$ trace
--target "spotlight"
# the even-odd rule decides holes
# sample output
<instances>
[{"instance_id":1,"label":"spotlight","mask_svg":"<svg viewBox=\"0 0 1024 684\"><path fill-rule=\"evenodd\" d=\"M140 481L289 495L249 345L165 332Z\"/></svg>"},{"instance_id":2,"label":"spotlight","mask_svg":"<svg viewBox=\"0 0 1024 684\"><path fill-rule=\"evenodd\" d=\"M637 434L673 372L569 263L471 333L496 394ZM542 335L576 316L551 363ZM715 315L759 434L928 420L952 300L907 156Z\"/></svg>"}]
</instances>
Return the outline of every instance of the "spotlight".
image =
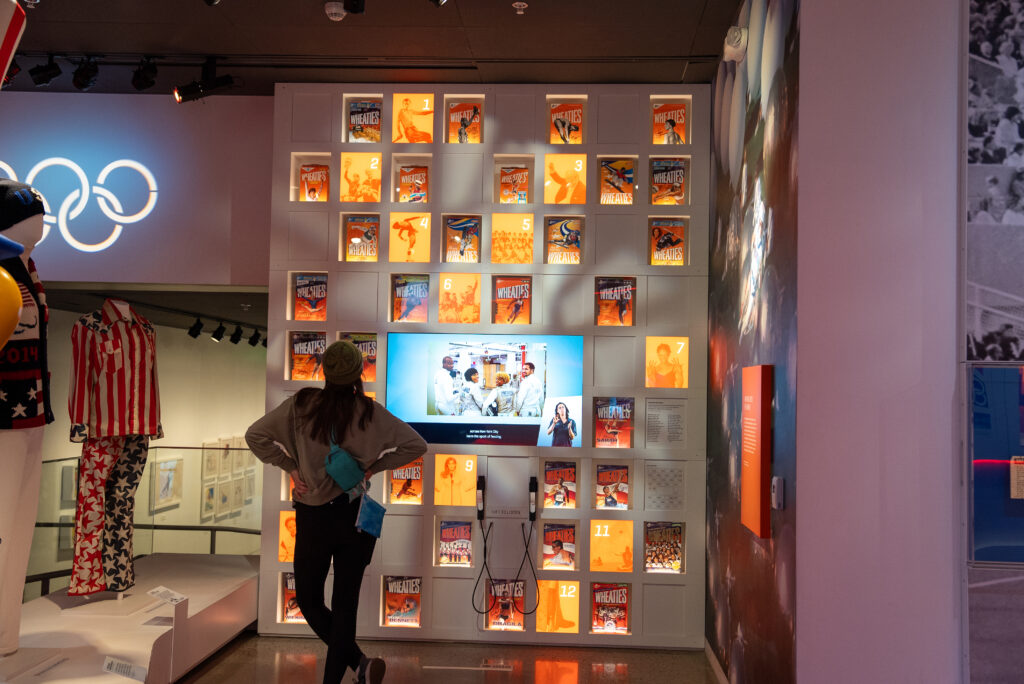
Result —
<instances>
[{"instance_id":1,"label":"spotlight","mask_svg":"<svg viewBox=\"0 0 1024 684\"><path fill-rule=\"evenodd\" d=\"M201 99L220 91L228 89L234 85L234 79L231 75L216 76L216 58L208 56L202 67L201 79L175 88L173 94L175 100L179 103Z\"/></svg>"},{"instance_id":2,"label":"spotlight","mask_svg":"<svg viewBox=\"0 0 1024 684\"><path fill-rule=\"evenodd\" d=\"M343 5L346 12L350 14L361 14L365 12L365 0L344 0Z\"/></svg>"},{"instance_id":3,"label":"spotlight","mask_svg":"<svg viewBox=\"0 0 1024 684\"><path fill-rule=\"evenodd\" d=\"M95 61L95 57L86 56L84 59L73 72L72 81L73 86L77 89L84 92L89 90L96 84L99 68Z\"/></svg>"},{"instance_id":4,"label":"spotlight","mask_svg":"<svg viewBox=\"0 0 1024 684\"><path fill-rule=\"evenodd\" d=\"M203 328L203 324L201 320L197 317L196 321L192 325L188 330L187 334L194 339L198 337L201 333Z\"/></svg>"},{"instance_id":5,"label":"spotlight","mask_svg":"<svg viewBox=\"0 0 1024 684\"><path fill-rule=\"evenodd\" d=\"M337 1L328 1L324 3L324 9L325 13L330 20L336 22L342 21L347 15L343 2Z\"/></svg>"},{"instance_id":6,"label":"spotlight","mask_svg":"<svg viewBox=\"0 0 1024 684\"><path fill-rule=\"evenodd\" d=\"M239 344L243 336L243 332L241 326L236 326L235 330L232 333L229 338L229 341L233 344Z\"/></svg>"},{"instance_id":7,"label":"spotlight","mask_svg":"<svg viewBox=\"0 0 1024 684\"><path fill-rule=\"evenodd\" d=\"M439 8L446 4L447 0L429 0L432 4Z\"/></svg>"},{"instance_id":8,"label":"spotlight","mask_svg":"<svg viewBox=\"0 0 1024 684\"><path fill-rule=\"evenodd\" d=\"M53 55L49 55L47 63L38 65L28 70L30 77L36 87L49 85L52 80L60 76L62 72L60 66L55 63Z\"/></svg>"},{"instance_id":9,"label":"spotlight","mask_svg":"<svg viewBox=\"0 0 1024 684\"><path fill-rule=\"evenodd\" d=\"M221 0L204 0L206 5L211 6L216 6L220 4Z\"/></svg>"},{"instance_id":10,"label":"spotlight","mask_svg":"<svg viewBox=\"0 0 1024 684\"><path fill-rule=\"evenodd\" d=\"M2 84L0 87L5 88L9 87L12 83L15 76L22 70L15 59L11 61L7 74L3 78Z\"/></svg>"},{"instance_id":11,"label":"spotlight","mask_svg":"<svg viewBox=\"0 0 1024 684\"><path fill-rule=\"evenodd\" d=\"M261 336L259 330L254 330L253 334L248 338L248 345L255 347L259 344L261 340Z\"/></svg>"},{"instance_id":12,"label":"spotlight","mask_svg":"<svg viewBox=\"0 0 1024 684\"><path fill-rule=\"evenodd\" d=\"M264 337L264 339L262 341L262 346L266 349L268 345L268 341L266 337Z\"/></svg>"},{"instance_id":13,"label":"spotlight","mask_svg":"<svg viewBox=\"0 0 1024 684\"><path fill-rule=\"evenodd\" d=\"M521 1L517 1L512 3L512 7L514 8L517 15L524 15L527 8L528 7L528 3Z\"/></svg>"},{"instance_id":14,"label":"spotlight","mask_svg":"<svg viewBox=\"0 0 1024 684\"><path fill-rule=\"evenodd\" d=\"M218 326L211 335L211 339L216 342L220 342L223 338L226 331L226 329L223 323L219 323Z\"/></svg>"},{"instance_id":15,"label":"spotlight","mask_svg":"<svg viewBox=\"0 0 1024 684\"><path fill-rule=\"evenodd\" d=\"M155 85L158 70L152 58L144 57L137 68L134 70L131 81L133 88L137 91L147 90Z\"/></svg>"}]
</instances>

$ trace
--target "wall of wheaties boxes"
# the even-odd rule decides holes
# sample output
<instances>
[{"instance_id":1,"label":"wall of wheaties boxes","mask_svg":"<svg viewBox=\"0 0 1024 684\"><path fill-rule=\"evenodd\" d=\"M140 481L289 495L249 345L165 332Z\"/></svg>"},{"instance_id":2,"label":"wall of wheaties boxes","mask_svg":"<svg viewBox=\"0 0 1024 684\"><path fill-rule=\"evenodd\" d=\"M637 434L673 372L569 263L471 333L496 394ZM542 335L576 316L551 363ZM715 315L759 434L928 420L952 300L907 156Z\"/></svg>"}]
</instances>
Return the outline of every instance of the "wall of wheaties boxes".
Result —
<instances>
[{"instance_id":1,"label":"wall of wheaties boxes","mask_svg":"<svg viewBox=\"0 0 1024 684\"><path fill-rule=\"evenodd\" d=\"M709 100L706 86L281 84L275 96L267 407L321 378L320 355L329 342L348 336L364 351L364 386L385 407L414 426L431 445L423 460L374 479L371 492L388 506L383 533L362 586L359 637L691 648L703 647L709 196ZM259 630L266 634L310 634L294 601L292 512L288 480L280 470L267 469L264 496ZM487 477L487 565L475 506L477 475ZM539 480L539 510L531 533L527 512L529 478Z\"/></svg>"}]
</instances>

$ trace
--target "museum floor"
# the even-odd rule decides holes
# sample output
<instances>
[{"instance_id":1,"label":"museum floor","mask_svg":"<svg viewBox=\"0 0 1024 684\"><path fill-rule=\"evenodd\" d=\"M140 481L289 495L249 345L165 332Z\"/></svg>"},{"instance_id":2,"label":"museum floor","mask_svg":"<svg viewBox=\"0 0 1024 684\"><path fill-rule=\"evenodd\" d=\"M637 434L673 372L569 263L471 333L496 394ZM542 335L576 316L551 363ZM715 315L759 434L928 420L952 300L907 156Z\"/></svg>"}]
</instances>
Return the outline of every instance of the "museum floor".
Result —
<instances>
[{"instance_id":1,"label":"museum floor","mask_svg":"<svg viewBox=\"0 0 1024 684\"><path fill-rule=\"evenodd\" d=\"M360 644L367 653L384 657L389 667L385 682L400 684L442 683L446 684L503 683L570 684L623 684L628 683L715 684L716 680L703 652L684 652L594 648L562 648L481 644L367 641ZM271 684L279 682L290 684L319 684L322 671L317 672L326 648L318 640L308 639L262 637L247 631L182 679L189 684Z\"/></svg>"}]
</instances>

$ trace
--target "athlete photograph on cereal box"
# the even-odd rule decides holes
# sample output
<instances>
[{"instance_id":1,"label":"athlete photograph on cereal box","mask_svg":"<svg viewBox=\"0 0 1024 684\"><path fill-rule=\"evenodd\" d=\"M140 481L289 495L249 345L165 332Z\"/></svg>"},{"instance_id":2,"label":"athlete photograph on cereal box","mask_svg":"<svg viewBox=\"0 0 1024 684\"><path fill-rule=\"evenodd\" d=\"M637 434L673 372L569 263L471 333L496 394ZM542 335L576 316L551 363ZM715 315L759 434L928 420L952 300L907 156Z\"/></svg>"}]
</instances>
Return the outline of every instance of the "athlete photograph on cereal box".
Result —
<instances>
[{"instance_id":1,"label":"athlete photograph on cereal box","mask_svg":"<svg viewBox=\"0 0 1024 684\"><path fill-rule=\"evenodd\" d=\"M631 158L623 158L621 159L601 159L599 196L601 205L632 205L634 200L635 184L635 160Z\"/></svg>"},{"instance_id":2,"label":"athlete photograph on cereal box","mask_svg":"<svg viewBox=\"0 0 1024 684\"><path fill-rule=\"evenodd\" d=\"M483 102L448 102L448 143L463 144L480 144L482 139Z\"/></svg>"},{"instance_id":3,"label":"athlete photograph on cereal box","mask_svg":"<svg viewBox=\"0 0 1024 684\"><path fill-rule=\"evenodd\" d=\"M380 219L379 215L362 214L364 215L345 215L343 219L345 246L345 261L354 262L374 262L378 261L379 243Z\"/></svg>"},{"instance_id":4,"label":"athlete photograph on cereal box","mask_svg":"<svg viewBox=\"0 0 1024 684\"><path fill-rule=\"evenodd\" d=\"M421 456L401 468L390 470L390 489L389 500L391 504L408 505L422 505L423 483L423 457Z\"/></svg>"},{"instance_id":5,"label":"athlete photograph on cereal box","mask_svg":"<svg viewBox=\"0 0 1024 684\"><path fill-rule=\"evenodd\" d=\"M381 122L382 100L367 98L348 102L348 141L355 143L379 143L381 139Z\"/></svg>"},{"instance_id":6,"label":"athlete photograph on cereal box","mask_svg":"<svg viewBox=\"0 0 1024 684\"><path fill-rule=\"evenodd\" d=\"M382 579L384 587L383 597L384 627L407 627L414 628L420 626L421 585L422 577L400 576L385 576Z\"/></svg>"},{"instance_id":7,"label":"athlete photograph on cereal box","mask_svg":"<svg viewBox=\"0 0 1024 684\"><path fill-rule=\"evenodd\" d=\"M687 188L688 160L684 158L656 158L651 160L650 172L651 176L651 205L687 205Z\"/></svg>"},{"instance_id":8,"label":"athlete photograph on cereal box","mask_svg":"<svg viewBox=\"0 0 1024 684\"><path fill-rule=\"evenodd\" d=\"M582 217L568 217L550 216L545 218L545 247L547 264L572 265L579 265L582 260L582 244L584 232L584 221Z\"/></svg>"},{"instance_id":9,"label":"athlete photograph on cereal box","mask_svg":"<svg viewBox=\"0 0 1024 684\"><path fill-rule=\"evenodd\" d=\"M323 380L322 361L326 346L326 333L320 332L290 332L290 380L311 381Z\"/></svg>"},{"instance_id":10,"label":"athlete photograph on cereal box","mask_svg":"<svg viewBox=\"0 0 1024 684\"><path fill-rule=\"evenodd\" d=\"M636 291L636 277L605 277L597 276L595 280L595 322L597 326L634 326L634 303Z\"/></svg>"},{"instance_id":11,"label":"athlete photograph on cereal box","mask_svg":"<svg viewBox=\"0 0 1024 684\"><path fill-rule=\"evenodd\" d=\"M543 507L548 508L555 508L574 509L577 505L576 463L572 461L544 461L544 496Z\"/></svg>"},{"instance_id":12,"label":"athlete photograph on cereal box","mask_svg":"<svg viewBox=\"0 0 1024 684\"><path fill-rule=\"evenodd\" d=\"M550 125L549 142L553 144L582 144L584 133L584 104L580 102L571 102L559 103L551 102L550 107Z\"/></svg>"},{"instance_id":13,"label":"athlete photograph on cereal box","mask_svg":"<svg viewBox=\"0 0 1024 684\"><path fill-rule=\"evenodd\" d=\"M293 319L297 321L326 321L327 285L327 274L296 273L294 277L294 312Z\"/></svg>"},{"instance_id":14,"label":"athlete photograph on cereal box","mask_svg":"<svg viewBox=\"0 0 1024 684\"><path fill-rule=\"evenodd\" d=\"M453 521L442 520L439 524L438 535L437 562L438 566L472 567L472 522L460 520Z\"/></svg>"},{"instance_id":15,"label":"athlete photograph on cereal box","mask_svg":"<svg viewBox=\"0 0 1024 684\"><path fill-rule=\"evenodd\" d=\"M351 342L357 347L362 355L363 361L363 370L361 376L362 382L375 382L377 378L377 337L376 333L341 333L339 339Z\"/></svg>"},{"instance_id":16,"label":"athlete photograph on cereal box","mask_svg":"<svg viewBox=\"0 0 1024 684\"><path fill-rule=\"evenodd\" d=\"M652 104L652 144L686 144L686 131L688 103L684 101L657 103Z\"/></svg>"},{"instance_id":17,"label":"athlete photograph on cereal box","mask_svg":"<svg viewBox=\"0 0 1024 684\"><path fill-rule=\"evenodd\" d=\"M493 323L511 325L515 324L526 325L530 323L532 293L532 276L493 276L492 311Z\"/></svg>"},{"instance_id":18,"label":"athlete photograph on cereal box","mask_svg":"<svg viewBox=\"0 0 1024 684\"><path fill-rule=\"evenodd\" d=\"M444 216L444 244L442 248L445 263L480 263L480 247L481 217L469 215Z\"/></svg>"},{"instance_id":19,"label":"athlete photograph on cereal box","mask_svg":"<svg viewBox=\"0 0 1024 684\"><path fill-rule=\"evenodd\" d=\"M623 583L592 583L592 633L621 634L628 634L629 600L629 584Z\"/></svg>"},{"instance_id":20,"label":"athlete photograph on cereal box","mask_svg":"<svg viewBox=\"0 0 1024 684\"><path fill-rule=\"evenodd\" d=\"M633 397L594 397L594 446L598 448L633 448L633 416L635 401Z\"/></svg>"},{"instance_id":21,"label":"athlete photograph on cereal box","mask_svg":"<svg viewBox=\"0 0 1024 684\"><path fill-rule=\"evenodd\" d=\"M392 322L427 322L429 290L429 275L423 274L392 274Z\"/></svg>"},{"instance_id":22,"label":"athlete photograph on cereal box","mask_svg":"<svg viewBox=\"0 0 1024 684\"><path fill-rule=\"evenodd\" d=\"M504 631L524 631L524 604L525 580L515 580L489 579L488 584L488 600L489 609L486 615L486 629Z\"/></svg>"},{"instance_id":23,"label":"athlete photograph on cereal box","mask_svg":"<svg viewBox=\"0 0 1024 684\"><path fill-rule=\"evenodd\" d=\"M528 167L500 167L499 174L499 204L525 204L529 202L529 196L530 172Z\"/></svg>"},{"instance_id":24,"label":"athlete photograph on cereal box","mask_svg":"<svg viewBox=\"0 0 1024 684\"><path fill-rule=\"evenodd\" d=\"M575 570L576 542L575 544L576 528L574 523L545 523L543 525L542 552L542 569L549 570Z\"/></svg>"},{"instance_id":25,"label":"athlete photograph on cereal box","mask_svg":"<svg viewBox=\"0 0 1024 684\"><path fill-rule=\"evenodd\" d=\"M429 167L422 165L404 165L399 168L399 194L398 201L404 203L425 203L429 201Z\"/></svg>"},{"instance_id":26,"label":"athlete photograph on cereal box","mask_svg":"<svg viewBox=\"0 0 1024 684\"><path fill-rule=\"evenodd\" d=\"M327 202L329 198L329 166L320 164L305 164L300 166L299 173L299 202Z\"/></svg>"}]
</instances>

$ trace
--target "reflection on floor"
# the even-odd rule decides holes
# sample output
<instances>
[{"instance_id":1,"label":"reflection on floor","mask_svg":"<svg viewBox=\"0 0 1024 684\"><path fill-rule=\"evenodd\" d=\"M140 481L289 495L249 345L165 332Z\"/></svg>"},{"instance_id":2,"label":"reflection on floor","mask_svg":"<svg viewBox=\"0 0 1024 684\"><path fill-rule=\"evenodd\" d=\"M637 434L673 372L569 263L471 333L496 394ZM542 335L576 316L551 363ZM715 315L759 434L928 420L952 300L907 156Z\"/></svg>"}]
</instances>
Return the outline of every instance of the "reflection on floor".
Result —
<instances>
[{"instance_id":1,"label":"reflection on floor","mask_svg":"<svg viewBox=\"0 0 1024 684\"><path fill-rule=\"evenodd\" d=\"M401 684L441 683L446 684L515 684L519 682L541 684L620 684L631 683L658 684L717 684L703 652L593 648L574 648L382 641L365 641L360 645L368 654L383 657L388 665L386 681ZM209 684L320 684L322 673L322 661L326 648L316 639L258 637L250 632L242 635L188 675L182 682Z\"/></svg>"},{"instance_id":2,"label":"reflection on floor","mask_svg":"<svg viewBox=\"0 0 1024 684\"><path fill-rule=\"evenodd\" d=\"M968 569L970 681L976 684L1019 684L1024 678L1024 651L1019 647L1024 640L1024 621L1020 617L1024 612L1024 569L1010 569L975 567Z\"/></svg>"}]
</instances>

